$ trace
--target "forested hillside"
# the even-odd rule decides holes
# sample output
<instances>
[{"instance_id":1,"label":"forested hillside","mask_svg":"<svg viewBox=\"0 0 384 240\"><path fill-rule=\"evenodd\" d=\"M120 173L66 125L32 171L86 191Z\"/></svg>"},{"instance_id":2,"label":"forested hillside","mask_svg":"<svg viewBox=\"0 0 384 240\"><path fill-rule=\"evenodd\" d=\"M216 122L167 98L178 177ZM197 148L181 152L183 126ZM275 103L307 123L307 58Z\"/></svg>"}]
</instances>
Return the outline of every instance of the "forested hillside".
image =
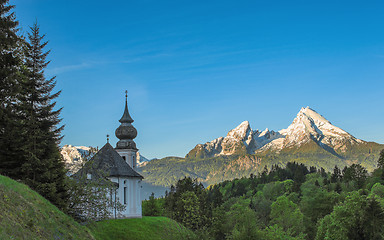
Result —
<instances>
[{"instance_id":1,"label":"forested hillside","mask_svg":"<svg viewBox=\"0 0 384 240\"><path fill-rule=\"evenodd\" d=\"M319 147L314 143L305 145L300 148L288 148L278 153L271 151L267 151L254 154L232 155L225 155L207 158L183 158L169 157L150 161L147 165L138 169L145 178L145 181L154 185L169 186L176 183L180 178L187 177L197 178L206 185L215 184L227 180L231 180L235 178L247 177L251 174L257 175L262 172L265 166L270 170L274 164L283 167L289 162L302 163L307 166L313 166L317 168L321 168L331 172L336 164L340 168L354 164L359 164L366 168L369 172L373 171L377 166L376 162L379 155L380 150L384 148L383 145L368 142L363 145L356 146L338 156L332 154Z\"/></svg>"},{"instance_id":2,"label":"forested hillside","mask_svg":"<svg viewBox=\"0 0 384 240\"><path fill-rule=\"evenodd\" d=\"M283 168L275 165L269 170L265 168L260 175L253 175L220 183L206 188L195 179L187 178L178 181L165 198L156 199L152 197L143 204L144 215L162 215L170 217L192 229L204 239L335 239L384 239L384 229L381 227L384 223L384 150L380 156L377 160L378 166L371 175L362 165L354 164L342 169L335 167L331 172L297 163L289 163Z\"/></svg>"}]
</instances>

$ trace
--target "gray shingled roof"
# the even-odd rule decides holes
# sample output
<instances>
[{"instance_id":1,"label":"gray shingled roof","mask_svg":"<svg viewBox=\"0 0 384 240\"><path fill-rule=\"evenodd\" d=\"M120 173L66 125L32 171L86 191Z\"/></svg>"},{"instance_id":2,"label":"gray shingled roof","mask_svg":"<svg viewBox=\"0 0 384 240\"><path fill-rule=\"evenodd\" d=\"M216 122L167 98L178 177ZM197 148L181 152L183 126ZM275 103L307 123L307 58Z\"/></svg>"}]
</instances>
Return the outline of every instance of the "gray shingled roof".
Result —
<instances>
[{"instance_id":1,"label":"gray shingled roof","mask_svg":"<svg viewBox=\"0 0 384 240\"><path fill-rule=\"evenodd\" d=\"M92 158L92 159L85 164L83 168L82 168L73 176L81 176L82 174L91 173L93 176L98 175L102 172L107 176L113 176L117 177L122 176L126 177L143 178L141 175L131 168L109 143L106 143Z\"/></svg>"}]
</instances>

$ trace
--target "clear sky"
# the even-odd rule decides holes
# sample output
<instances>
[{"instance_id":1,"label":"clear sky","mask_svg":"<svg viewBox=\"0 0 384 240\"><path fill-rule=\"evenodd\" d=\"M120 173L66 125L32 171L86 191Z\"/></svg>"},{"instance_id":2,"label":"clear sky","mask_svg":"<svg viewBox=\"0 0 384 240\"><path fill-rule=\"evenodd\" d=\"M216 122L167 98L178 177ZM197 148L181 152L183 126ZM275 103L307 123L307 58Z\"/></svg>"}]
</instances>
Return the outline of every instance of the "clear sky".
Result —
<instances>
[{"instance_id":1,"label":"clear sky","mask_svg":"<svg viewBox=\"0 0 384 240\"><path fill-rule=\"evenodd\" d=\"M63 144L94 146L103 146L106 141L106 134L112 135L110 143L115 144L118 139L113 135L124 109L124 90L128 90L129 109L139 136L135 140L142 154L148 158L171 156L183 156L198 143L203 143L222 136L245 120L249 121L253 129L266 129L278 130L288 127L302 106L309 106L321 114L334 124L360 139L384 143L384 1L257 1L221 1L112 0L108 1L72 0L15 0L17 18L24 33L37 20L49 43L47 49L53 50L48 58L52 61L46 72L48 76L57 76L57 90L63 90L57 105L64 107L62 115L65 126Z\"/></svg>"}]
</instances>

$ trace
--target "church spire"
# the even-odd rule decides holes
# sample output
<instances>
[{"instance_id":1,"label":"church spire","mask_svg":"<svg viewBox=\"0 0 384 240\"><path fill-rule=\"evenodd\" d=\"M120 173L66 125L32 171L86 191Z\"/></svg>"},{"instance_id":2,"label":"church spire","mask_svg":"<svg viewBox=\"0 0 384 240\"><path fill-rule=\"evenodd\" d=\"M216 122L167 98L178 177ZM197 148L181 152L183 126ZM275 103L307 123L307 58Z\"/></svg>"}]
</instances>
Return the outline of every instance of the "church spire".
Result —
<instances>
[{"instance_id":1,"label":"church spire","mask_svg":"<svg viewBox=\"0 0 384 240\"><path fill-rule=\"evenodd\" d=\"M116 145L116 149L136 149L136 145L134 141L133 140L137 135L137 131L131 123L134 121L129 114L128 110L127 101L127 91L125 91L125 95L126 99L125 104L125 109L122 118L118 121L122 124L116 129L115 134L116 136L119 140Z\"/></svg>"},{"instance_id":2,"label":"church spire","mask_svg":"<svg viewBox=\"0 0 384 240\"><path fill-rule=\"evenodd\" d=\"M128 110L127 99L127 89L125 92L125 108L122 118L118 121L121 123L131 123L135 121L131 118L131 117Z\"/></svg>"}]
</instances>

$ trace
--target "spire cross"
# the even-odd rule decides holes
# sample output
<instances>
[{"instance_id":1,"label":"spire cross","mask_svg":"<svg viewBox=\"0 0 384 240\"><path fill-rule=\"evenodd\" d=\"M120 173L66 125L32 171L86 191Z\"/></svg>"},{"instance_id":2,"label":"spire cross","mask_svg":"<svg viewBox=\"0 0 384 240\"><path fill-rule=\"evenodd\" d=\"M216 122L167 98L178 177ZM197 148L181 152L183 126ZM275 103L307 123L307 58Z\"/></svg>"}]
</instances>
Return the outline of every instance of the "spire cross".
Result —
<instances>
[{"instance_id":1,"label":"spire cross","mask_svg":"<svg viewBox=\"0 0 384 240\"><path fill-rule=\"evenodd\" d=\"M107 136L107 143L109 143L109 134L105 135Z\"/></svg>"},{"instance_id":2,"label":"spire cross","mask_svg":"<svg viewBox=\"0 0 384 240\"><path fill-rule=\"evenodd\" d=\"M126 89L125 93L126 101L127 99L127 95L128 91Z\"/></svg>"}]
</instances>

